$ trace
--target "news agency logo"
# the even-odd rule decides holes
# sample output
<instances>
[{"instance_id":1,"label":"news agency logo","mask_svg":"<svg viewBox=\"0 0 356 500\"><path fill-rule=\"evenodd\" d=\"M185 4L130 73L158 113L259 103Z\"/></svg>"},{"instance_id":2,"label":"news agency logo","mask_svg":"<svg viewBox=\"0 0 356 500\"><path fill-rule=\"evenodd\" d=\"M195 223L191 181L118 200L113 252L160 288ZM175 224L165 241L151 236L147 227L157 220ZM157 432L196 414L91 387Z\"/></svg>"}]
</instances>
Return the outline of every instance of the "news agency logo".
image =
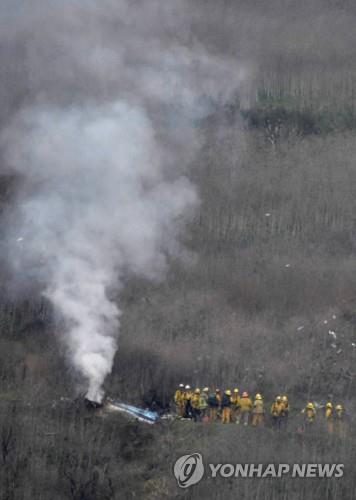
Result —
<instances>
[{"instance_id":1,"label":"news agency logo","mask_svg":"<svg viewBox=\"0 0 356 500\"><path fill-rule=\"evenodd\" d=\"M204 466L203 462L202 455L198 453L194 453L189 455L185 455L179 458L176 462L174 466L174 474L177 480L178 486L181 488L187 488L191 486L200 482L204 475Z\"/></svg>"},{"instance_id":2,"label":"news agency logo","mask_svg":"<svg viewBox=\"0 0 356 500\"><path fill-rule=\"evenodd\" d=\"M344 471L344 464L242 464L214 464L208 463L208 476L213 479L218 477L225 478L280 478L287 475L293 478L339 478L343 477ZM198 453L193 453L179 457L174 466L174 475L180 488L187 488L200 482L205 473L202 455Z\"/></svg>"}]
</instances>

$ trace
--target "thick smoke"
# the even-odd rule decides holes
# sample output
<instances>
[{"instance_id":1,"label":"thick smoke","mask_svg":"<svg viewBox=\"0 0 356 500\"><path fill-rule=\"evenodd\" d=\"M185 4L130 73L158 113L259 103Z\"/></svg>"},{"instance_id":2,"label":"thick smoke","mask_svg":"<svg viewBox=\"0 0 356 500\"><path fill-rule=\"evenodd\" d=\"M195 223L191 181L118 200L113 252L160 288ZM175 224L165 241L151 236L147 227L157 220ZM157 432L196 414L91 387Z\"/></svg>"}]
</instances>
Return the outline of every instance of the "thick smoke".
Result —
<instances>
[{"instance_id":1,"label":"thick smoke","mask_svg":"<svg viewBox=\"0 0 356 500\"><path fill-rule=\"evenodd\" d=\"M1 141L4 166L19 177L19 187L8 233L10 247L15 242L22 250L10 253L16 276L30 276L41 285L45 294L65 321L65 337L71 361L86 382L89 399L101 401L103 381L111 369L116 350L120 311L111 294L111 290L120 291L125 276L137 275L152 279L160 278L166 269L168 254L179 255L179 230L197 204L197 193L183 173L199 145L193 122L209 110L207 103L217 99L224 100L241 82L245 72L235 63L212 54L200 44L183 42L190 34L185 28L179 37L175 32L180 22L183 29L187 16L184 2L169 2L170 8L154 1L144 8L143 3L122 1L60 2L51 1L46 8L39 9L39 3L34 2L29 11L18 9L18 15L9 7L8 14L17 30L5 34L7 46L24 48L19 71L24 81L23 95L4 120Z\"/></svg>"},{"instance_id":2,"label":"thick smoke","mask_svg":"<svg viewBox=\"0 0 356 500\"><path fill-rule=\"evenodd\" d=\"M29 195L24 197L18 209L18 229L24 237L22 259L26 258L28 267L36 265L44 277L46 285L45 294L67 320L67 338L73 363L89 383L89 398L100 399L100 388L106 374L110 371L116 348L119 309L107 296L107 290L113 283L118 288L123 274L133 273L150 278L158 277L166 265L165 250L173 249L178 227L177 221L196 201L195 191L185 178L179 177L169 182L165 180L160 150L155 140L152 125L142 110L130 107L122 101L100 108L60 110L33 108L21 113L4 135L8 164L13 166L25 179L23 188Z\"/></svg>"}]
</instances>

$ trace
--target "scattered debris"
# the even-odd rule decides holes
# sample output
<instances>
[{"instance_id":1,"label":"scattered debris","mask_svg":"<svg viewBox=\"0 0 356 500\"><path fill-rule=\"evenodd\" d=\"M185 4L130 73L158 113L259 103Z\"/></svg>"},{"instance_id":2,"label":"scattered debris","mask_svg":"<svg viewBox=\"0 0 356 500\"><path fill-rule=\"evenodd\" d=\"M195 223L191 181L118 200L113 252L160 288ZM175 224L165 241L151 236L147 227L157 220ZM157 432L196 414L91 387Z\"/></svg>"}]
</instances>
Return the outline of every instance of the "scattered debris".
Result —
<instances>
[{"instance_id":1,"label":"scattered debris","mask_svg":"<svg viewBox=\"0 0 356 500\"><path fill-rule=\"evenodd\" d=\"M290 264L286 264L285 267L288 268L290 267Z\"/></svg>"},{"instance_id":2,"label":"scattered debris","mask_svg":"<svg viewBox=\"0 0 356 500\"><path fill-rule=\"evenodd\" d=\"M265 213L266 218L267 217L270 217L271 213Z\"/></svg>"},{"instance_id":3,"label":"scattered debris","mask_svg":"<svg viewBox=\"0 0 356 500\"><path fill-rule=\"evenodd\" d=\"M332 319L336 320L334 319L336 319L336 315L334 314L332 317Z\"/></svg>"},{"instance_id":4,"label":"scattered debris","mask_svg":"<svg viewBox=\"0 0 356 500\"><path fill-rule=\"evenodd\" d=\"M300 331L304 329L304 324L303 326L299 326L297 329L297 331Z\"/></svg>"},{"instance_id":5,"label":"scattered debris","mask_svg":"<svg viewBox=\"0 0 356 500\"><path fill-rule=\"evenodd\" d=\"M340 349L335 353L340 354L342 351L342 349Z\"/></svg>"},{"instance_id":6,"label":"scattered debris","mask_svg":"<svg viewBox=\"0 0 356 500\"><path fill-rule=\"evenodd\" d=\"M356 347L356 344L353 342L351 343L352 347Z\"/></svg>"},{"instance_id":7,"label":"scattered debris","mask_svg":"<svg viewBox=\"0 0 356 500\"><path fill-rule=\"evenodd\" d=\"M326 320L325 319L323 323L326 324L329 322Z\"/></svg>"},{"instance_id":8,"label":"scattered debris","mask_svg":"<svg viewBox=\"0 0 356 500\"><path fill-rule=\"evenodd\" d=\"M335 343L333 343L332 342L331 347L335 349L337 347Z\"/></svg>"},{"instance_id":9,"label":"scattered debris","mask_svg":"<svg viewBox=\"0 0 356 500\"><path fill-rule=\"evenodd\" d=\"M144 422L149 424L153 424L159 420L159 417L157 413L147 410L115 401L110 400L112 401L108 401L105 407L109 412L113 412L117 411L123 413L136 419L139 421Z\"/></svg>"},{"instance_id":10,"label":"scattered debris","mask_svg":"<svg viewBox=\"0 0 356 500\"><path fill-rule=\"evenodd\" d=\"M330 334L335 340L337 337L337 336L335 332L331 330L329 330L328 334L329 332L329 336Z\"/></svg>"},{"instance_id":11,"label":"scattered debris","mask_svg":"<svg viewBox=\"0 0 356 500\"><path fill-rule=\"evenodd\" d=\"M16 241L19 242L23 241L25 239L23 237L19 237L19 239L18 237Z\"/></svg>"}]
</instances>

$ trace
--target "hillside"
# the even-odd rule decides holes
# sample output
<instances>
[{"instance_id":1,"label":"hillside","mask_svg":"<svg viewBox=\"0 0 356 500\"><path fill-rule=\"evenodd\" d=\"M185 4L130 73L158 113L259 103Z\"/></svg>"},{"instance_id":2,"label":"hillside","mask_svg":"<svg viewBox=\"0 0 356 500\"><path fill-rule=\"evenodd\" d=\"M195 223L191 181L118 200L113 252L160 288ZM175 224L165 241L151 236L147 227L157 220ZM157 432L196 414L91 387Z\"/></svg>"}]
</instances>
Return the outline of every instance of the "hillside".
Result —
<instances>
[{"instance_id":1,"label":"hillside","mask_svg":"<svg viewBox=\"0 0 356 500\"><path fill-rule=\"evenodd\" d=\"M251 0L173 0L169 2L132 0L78 2L6 0L0 6L0 62L0 412L0 500L50 500L234 498L262 500L289 499L351 499L355 489L356 333L356 140L356 8L354 0ZM85 409L75 398L85 396L99 405L105 395L142 407L153 397L172 417L174 392L180 383L201 387L247 390L252 396L262 392L267 410L277 394L288 394L292 410L288 431L277 433L270 426L258 429L164 419L151 426ZM345 476L328 480L260 479L203 481L187 492L177 487L172 470L178 456L201 452L206 463L345 464ZM328 399L346 406L347 432L327 436L320 410ZM317 404L318 419L313 431L302 433L300 411L309 399Z\"/></svg>"},{"instance_id":2,"label":"hillside","mask_svg":"<svg viewBox=\"0 0 356 500\"><path fill-rule=\"evenodd\" d=\"M177 382L183 380L195 385L228 386L237 384L252 391L260 390L270 397L277 391L287 392L301 400L310 397L324 399L330 394L349 400L354 392L355 316L353 311L355 283L353 264L355 221L353 188L356 171L354 167L354 141L352 129L329 132L297 132L294 116L287 116L271 142L271 124L276 114L284 115L273 99L267 108L258 102L248 113L236 108L233 117L227 113L212 116L198 126L203 139L201 150L189 173L199 191L201 203L189 227L182 236L191 254L184 262L172 261L165 282L155 284L139 279L128 279L120 301L123 311L120 345L113 372L107 382L107 392L119 393L136 403L150 389L156 389L168 401ZM50 370L58 394L68 392L71 383L62 390L56 383L68 369L63 358L58 359L58 342L51 332L55 327L49 306L38 299L19 302L6 300L2 307L3 329L3 388L16 387L20 381L12 378L28 353L53 360L61 366L58 377ZM33 390L38 390L37 382L41 383L45 364L39 359L39 368L22 376ZM243 117L263 109L266 115L261 123L251 125L250 118ZM8 361L8 351L17 353L18 367ZM336 341L329 331L336 331ZM46 382L40 392L48 389Z\"/></svg>"}]
</instances>

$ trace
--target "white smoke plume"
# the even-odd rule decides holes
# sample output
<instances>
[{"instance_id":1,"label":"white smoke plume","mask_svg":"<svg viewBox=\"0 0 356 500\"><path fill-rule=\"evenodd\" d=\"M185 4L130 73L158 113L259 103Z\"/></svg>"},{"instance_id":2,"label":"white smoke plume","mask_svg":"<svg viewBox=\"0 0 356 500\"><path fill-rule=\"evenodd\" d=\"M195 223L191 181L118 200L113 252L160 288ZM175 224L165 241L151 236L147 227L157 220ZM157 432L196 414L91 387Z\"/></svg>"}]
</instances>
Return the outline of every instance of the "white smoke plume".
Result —
<instances>
[{"instance_id":1,"label":"white smoke plume","mask_svg":"<svg viewBox=\"0 0 356 500\"><path fill-rule=\"evenodd\" d=\"M114 1L68 2L51 1L47 7L39 9L40 3L34 2L30 11L19 1L25 11L18 15L8 5L8 15L17 26L16 34L9 30L3 35L8 45L26 43L25 72L28 95L3 123L1 135L1 149L4 165L20 179L8 237L11 243L21 236L21 251L10 256L17 276L31 269L32 275L42 286L43 292L65 320L65 338L72 363L86 382L88 399L101 401L103 381L111 369L117 346L120 310L110 294L111 290L120 291L125 276L137 275L152 279L162 276L167 266L167 254L179 255L179 230L198 202L194 187L183 174L198 145L193 120L204 115L208 99L225 99L240 83L245 74L235 62L210 54L204 47L194 43L188 46L174 34L178 24L188 19L184 2L169 2L170 8L154 1L144 7L143 2ZM157 8L163 19L157 20Z\"/></svg>"},{"instance_id":2,"label":"white smoke plume","mask_svg":"<svg viewBox=\"0 0 356 500\"><path fill-rule=\"evenodd\" d=\"M179 177L172 181L165 181L160 150L156 144L152 125L141 109L131 108L124 103L117 102L103 108L61 110L32 108L21 113L3 136L7 152L6 161L24 177L23 189L30 194L24 198L19 207L20 230L24 240L24 251L31 266L33 260L40 261L46 272L46 295L67 320L67 338L73 363L89 383L88 398L101 399L100 388L106 375L110 372L116 348L119 309L107 296L107 289L113 284L120 288L120 279L124 274L133 273L150 278L158 276L165 268L166 260L164 252L174 247L178 226L177 221L196 201L195 191L185 178Z\"/></svg>"}]
</instances>

